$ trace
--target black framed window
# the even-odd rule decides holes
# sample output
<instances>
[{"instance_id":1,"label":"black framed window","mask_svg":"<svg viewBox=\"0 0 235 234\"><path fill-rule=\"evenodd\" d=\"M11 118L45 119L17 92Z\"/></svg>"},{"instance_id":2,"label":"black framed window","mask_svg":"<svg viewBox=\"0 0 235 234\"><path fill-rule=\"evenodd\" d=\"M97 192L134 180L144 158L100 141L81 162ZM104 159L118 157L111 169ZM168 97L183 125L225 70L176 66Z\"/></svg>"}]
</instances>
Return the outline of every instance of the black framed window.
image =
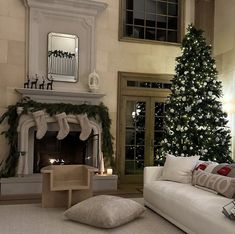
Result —
<instances>
[{"instance_id":1,"label":"black framed window","mask_svg":"<svg viewBox=\"0 0 235 234\"><path fill-rule=\"evenodd\" d=\"M183 0L121 0L121 38L150 40L176 43L180 43L180 35L182 8Z\"/></svg>"}]
</instances>

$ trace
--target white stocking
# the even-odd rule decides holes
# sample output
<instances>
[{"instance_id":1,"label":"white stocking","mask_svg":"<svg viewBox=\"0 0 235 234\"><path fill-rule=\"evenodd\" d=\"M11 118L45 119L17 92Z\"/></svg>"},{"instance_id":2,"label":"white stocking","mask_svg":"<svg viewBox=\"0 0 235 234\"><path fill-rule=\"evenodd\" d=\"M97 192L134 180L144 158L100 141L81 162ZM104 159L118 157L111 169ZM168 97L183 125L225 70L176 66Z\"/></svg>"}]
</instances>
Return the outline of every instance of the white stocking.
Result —
<instances>
[{"instance_id":1,"label":"white stocking","mask_svg":"<svg viewBox=\"0 0 235 234\"><path fill-rule=\"evenodd\" d=\"M77 115L77 117L79 121L81 127L81 131L80 136L79 135L80 140L84 141L88 138L91 133L92 129L92 127L87 116L87 114L83 114L81 115Z\"/></svg>"},{"instance_id":2,"label":"white stocking","mask_svg":"<svg viewBox=\"0 0 235 234\"><path fill-rule=\"evenodd\" d=\"M54 116L56 117L56 118L58 122L59 126L59 131L57 135L57 139L60 140L64 139L68 134L70 130L69 123L68 125L67 117L65 112L63 112Z\"/></svg>"},{"instance_id":3,"label":"white stocking","mask_svg":"<svg viewBox=\"0 0 235 234\"><path fill-rule=\"evenodd\" d=\"M46 134L47 130L47 123L45 115L45 112L41 110L37 111L32 113L35 121L36 123L37 130L36 137L37 139L41 139Z\"/></svg>"}]
</instances>

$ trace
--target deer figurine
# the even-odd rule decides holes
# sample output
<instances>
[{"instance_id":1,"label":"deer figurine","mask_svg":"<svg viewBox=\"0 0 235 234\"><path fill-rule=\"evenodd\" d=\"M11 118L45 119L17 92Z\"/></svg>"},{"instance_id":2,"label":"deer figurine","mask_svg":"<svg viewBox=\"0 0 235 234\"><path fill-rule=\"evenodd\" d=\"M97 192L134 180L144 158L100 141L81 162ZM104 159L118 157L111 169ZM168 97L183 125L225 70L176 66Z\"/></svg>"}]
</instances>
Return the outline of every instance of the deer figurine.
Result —
<instances>
[{"instance_id":1,"label":"deer figurine","mask_svg":"<svg viewBox=\"0 0 235 234\"><path fill-rule=\"evenodd\" d=\"M36 90L37 88L38 75L36 73L35 77L36 77L34 81L31 81L31 89L34 87Z\"/></svg>"},{"instance_id":2,"label":"deer figurine","mask_svg":"<svg viewBox=\"0 0 235 234\"><path fill-rule=\"evenodd\" d=\"M24 88L29 88L30 81L29 76L28 74L27 76L27 80L24 84Z\"/></svg>"},{"instance_id":3,"label":"deer figurine","mask_svg":"<svg viewBox=\"0 0 235 234\"><path fill-rule=\"evenodd\" d=\"M47 80L49 81L47 84L47 90L50 90L48 89L52 90L53 80L52 76L51 75L49 79L47 76Z\"/></svg>"},{"instance_id":4,"label":"deer figurine","mask_svg":"<svg viewBox=\"0 0 235 234\"><path fill-rule=\"evenodd\" d=\"M45 79L43 75L42 78L42 82L43 83L39 84L39 89L44 89L45 83Z\"/></svg>"}]
</instances>

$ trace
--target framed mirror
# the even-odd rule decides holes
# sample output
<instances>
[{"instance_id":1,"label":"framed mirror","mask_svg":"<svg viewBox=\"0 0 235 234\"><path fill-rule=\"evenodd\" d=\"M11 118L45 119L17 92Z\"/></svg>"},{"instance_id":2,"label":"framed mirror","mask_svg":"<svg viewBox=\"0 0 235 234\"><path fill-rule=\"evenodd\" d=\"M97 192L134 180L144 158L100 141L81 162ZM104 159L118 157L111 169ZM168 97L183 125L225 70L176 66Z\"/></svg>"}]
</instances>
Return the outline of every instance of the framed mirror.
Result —
<instances>
[{"instance_id":1,"label":"framed mirror","mask_svg":"<svg viewBox=\"0 0 235 234\"><path fill-rule=\"evenodd\" d=\"M79 39L76 35L57 33L52 32L48 34L48 77L54 81L73 82L78 82L79 64Z\"/></svg>"}]
</instances>

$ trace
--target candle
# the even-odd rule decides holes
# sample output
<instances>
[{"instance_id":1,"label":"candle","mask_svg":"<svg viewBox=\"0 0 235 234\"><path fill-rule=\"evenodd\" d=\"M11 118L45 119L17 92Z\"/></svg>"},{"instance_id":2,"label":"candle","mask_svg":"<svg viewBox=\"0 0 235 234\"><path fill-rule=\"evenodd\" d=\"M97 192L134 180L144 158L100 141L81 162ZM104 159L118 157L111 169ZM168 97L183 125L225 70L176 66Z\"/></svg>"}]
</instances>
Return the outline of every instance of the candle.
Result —
<instances>
[{"instance_id":1,"label":"candle","mask_svg":"<svg viewBox=\"0 0 235 234\"><path fill-rule=\"evenodd\" d=\"M113 171L114 170L110 168L108 169L107 170L107 175L112 175Z\"/></svg>"}]
</instances>

